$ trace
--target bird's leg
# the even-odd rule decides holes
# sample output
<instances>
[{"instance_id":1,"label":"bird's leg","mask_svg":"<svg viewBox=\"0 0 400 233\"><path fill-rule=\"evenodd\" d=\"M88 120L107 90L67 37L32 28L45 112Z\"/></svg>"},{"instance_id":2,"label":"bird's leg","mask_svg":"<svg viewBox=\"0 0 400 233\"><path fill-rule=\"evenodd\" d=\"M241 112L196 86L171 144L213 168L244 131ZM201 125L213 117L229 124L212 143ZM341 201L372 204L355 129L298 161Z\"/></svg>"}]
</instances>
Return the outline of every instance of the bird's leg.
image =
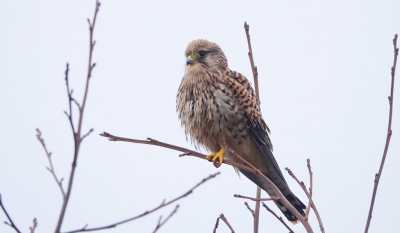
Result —
<instances>
[{"instance_id":1,"label":"bird's leg","mask_svg":"<svg viewBox=\"0 0 400 233\"><path fill-rule=\"evenodd\" d=\"M221 150L220 151L216 153L212 153L206 157L207 160L212 161L215 167L217 168L221 166L222 165L224 156L223 156L225 151L221 147Z\"/></svg>"}]
</instances>

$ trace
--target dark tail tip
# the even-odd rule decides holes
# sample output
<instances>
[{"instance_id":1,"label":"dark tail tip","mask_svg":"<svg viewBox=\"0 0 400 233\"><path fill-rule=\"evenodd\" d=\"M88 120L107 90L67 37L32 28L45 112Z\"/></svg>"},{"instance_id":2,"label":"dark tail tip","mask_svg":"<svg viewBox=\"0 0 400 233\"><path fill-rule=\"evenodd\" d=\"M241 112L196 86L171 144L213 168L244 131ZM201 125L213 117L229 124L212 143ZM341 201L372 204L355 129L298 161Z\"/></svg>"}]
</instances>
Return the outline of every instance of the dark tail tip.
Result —
<instances>
[{"instance_id":1,"label":"dark tail tip","mask_svg":"<svg viewBox=\"0 0 400 233\"><path fill-rule=\"evenodd\" d=\"M298 219L286 206L285 207L281 201L275 201L275 202L278 207L282 212L287 219L294 224L296 224L298 223ZM291 203L302 216L305 216L305 212L302 210L306 208L306 207L296 196L292 195L288 195L287 197L286 195L287 200Z\"/></svg>"}]
</instances>

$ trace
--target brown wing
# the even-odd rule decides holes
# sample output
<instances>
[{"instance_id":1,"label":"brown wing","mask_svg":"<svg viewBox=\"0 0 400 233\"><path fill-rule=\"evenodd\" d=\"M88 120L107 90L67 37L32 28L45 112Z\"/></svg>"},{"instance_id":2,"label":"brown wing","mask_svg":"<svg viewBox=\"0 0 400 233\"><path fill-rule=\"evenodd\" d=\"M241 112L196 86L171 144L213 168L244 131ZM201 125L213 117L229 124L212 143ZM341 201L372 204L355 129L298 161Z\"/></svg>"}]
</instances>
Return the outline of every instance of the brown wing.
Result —
<instances>
[{"instance_id":1,"label":"brown wing","mask_svg":"<svg viewBox=\"0 0 400 233\"><path fill-rule=\"evenodd\" d=\"M276 172L281 179L286 185L286 181L273 155L272 150L272 144L268 134L269 129L263 119L261 113L258 101L252 88L249 82L246 77L237 72L229 70L230 71L225 72L225 84L230 90L233 96L238 102L241 107L241 112L247 125L249 132L253 139L256 143L260 150L267 164L272 165L273 169L272 172ZM249 177L253 182L257 183L257 182Z\"/></svg>"},{"instance_id":2,"label":"brown wing","mask_svg":"<svg viewBox=\"0 0 400 233\"><path fill-rule=\"evenodd\" d=\"M253 137L256 141L259 146L264 145L268 145L272 149L272 144L268 134L270 131L268 127L264 121L261 114L260 107L252 87L246 77L235 71L228 70L225 74L224 81L225 79L225 84L230 90L233 96L238 102L241 107L241 113L245 116L245 120L247 125L250 130Z\"/></svg>"}]
</instances>

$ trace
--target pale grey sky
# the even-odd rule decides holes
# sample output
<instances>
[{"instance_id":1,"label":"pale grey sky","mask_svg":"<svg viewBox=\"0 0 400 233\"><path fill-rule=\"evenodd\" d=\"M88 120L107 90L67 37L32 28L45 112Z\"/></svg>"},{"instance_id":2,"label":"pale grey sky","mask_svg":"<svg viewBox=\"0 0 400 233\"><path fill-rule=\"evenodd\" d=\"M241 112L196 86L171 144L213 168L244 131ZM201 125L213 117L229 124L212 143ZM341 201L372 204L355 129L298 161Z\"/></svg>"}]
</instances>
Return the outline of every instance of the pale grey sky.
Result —
<instances>
[{"instance_id":1,"label":"pale grey sky","mask_svg":"<svg viewBox=\"0 0 400 233\"><path fill-rule=\"evenodd\" d=\"M72 194L62 231L80 228L87 224L91 227L100 226L137 215L158 205L165 199L170 200L182 194L210 174L221 171L221 175L205 184L188 197L180 201L180 209L159 232L212 232L218 214L223 212L237 232L252 232L252 217L241 199L234 199L233 194L255 196L256 186L243 176L239 178L230 166L224 165L217 170L211 163L191 157L178 158L179 152L157 147L108 141L97 135L103 131L122 136L141 139L149 137L188 148L194 148L186 141L175 111L175 96L184 72L185 59L183 52L190 41L201 38L216 42L225 52L231 69L242 73L252 81L243 22L249 22L255 62L258 67L263 117L271 130L275 156L281 168L288 167L308 185L306 159L310 157L314 175L314 198L327 232L363 232L372 194L374 175L378 170L386 138L389 105L387 97L390 93L390 69L393 63L393 36L400 31L400 1L206 1L103 1L96 24L94 60L97 64L93 72L83 126L85 130L94 128L94 132L82 145ZM95 1L21 1L4 1L0 10L0 129L0 191L5 205L20 230L27 232L35 216L39 223L36 233L54 231L62 201L61 194L51 175L46 169L48 162L43 150L35 136L35 128L40 128L48 148L53 154L53 162L58 176L67 180L72 160L73 142L68 121L63 112L68 107L64 76L66 62L70 63L71 85L78 100L82 98L88 55L88 27L86 19L93 16ZM400 151L400 85L397 81L395 91L392 139L376 202L370 232L397 232L400 215L399 155ZM160 215L168 215L175 206L171 206L151 215L107 231L112 232L153 232ZM261 209L260 232L288 232L285 228L265 210ZM284 172L292 190L305 202L306 198L300 187ZM12 228L0 223L0 233L12 233ZM319 231L313 213L310 220L315 232ZM230 232L224 224L220 224L217 233ZM297 233L305 232L303 226L297 225L292 228ZM280 215L276 207L270 202L271 207ZM7 219L0 213L1 223Z\"/></svg>"}]
</instances>

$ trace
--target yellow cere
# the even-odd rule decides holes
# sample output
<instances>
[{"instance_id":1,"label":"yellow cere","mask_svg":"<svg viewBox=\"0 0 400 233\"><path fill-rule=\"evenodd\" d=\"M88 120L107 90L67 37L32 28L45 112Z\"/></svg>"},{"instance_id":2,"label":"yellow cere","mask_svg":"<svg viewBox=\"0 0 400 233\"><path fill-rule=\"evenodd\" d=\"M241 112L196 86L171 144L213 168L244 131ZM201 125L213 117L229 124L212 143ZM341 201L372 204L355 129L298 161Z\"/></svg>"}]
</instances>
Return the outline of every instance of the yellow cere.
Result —
<instances>
[{"instance_id":1,"label":"yellow cere","mask_svg":"<svg viewBox=\"0 0 400 233\"><path fill-rule=\"evenodd\" d=\"M194 59L191 54L190 56L189 54L188 58L193 59Z\"/></svg>"}]
</instances>

